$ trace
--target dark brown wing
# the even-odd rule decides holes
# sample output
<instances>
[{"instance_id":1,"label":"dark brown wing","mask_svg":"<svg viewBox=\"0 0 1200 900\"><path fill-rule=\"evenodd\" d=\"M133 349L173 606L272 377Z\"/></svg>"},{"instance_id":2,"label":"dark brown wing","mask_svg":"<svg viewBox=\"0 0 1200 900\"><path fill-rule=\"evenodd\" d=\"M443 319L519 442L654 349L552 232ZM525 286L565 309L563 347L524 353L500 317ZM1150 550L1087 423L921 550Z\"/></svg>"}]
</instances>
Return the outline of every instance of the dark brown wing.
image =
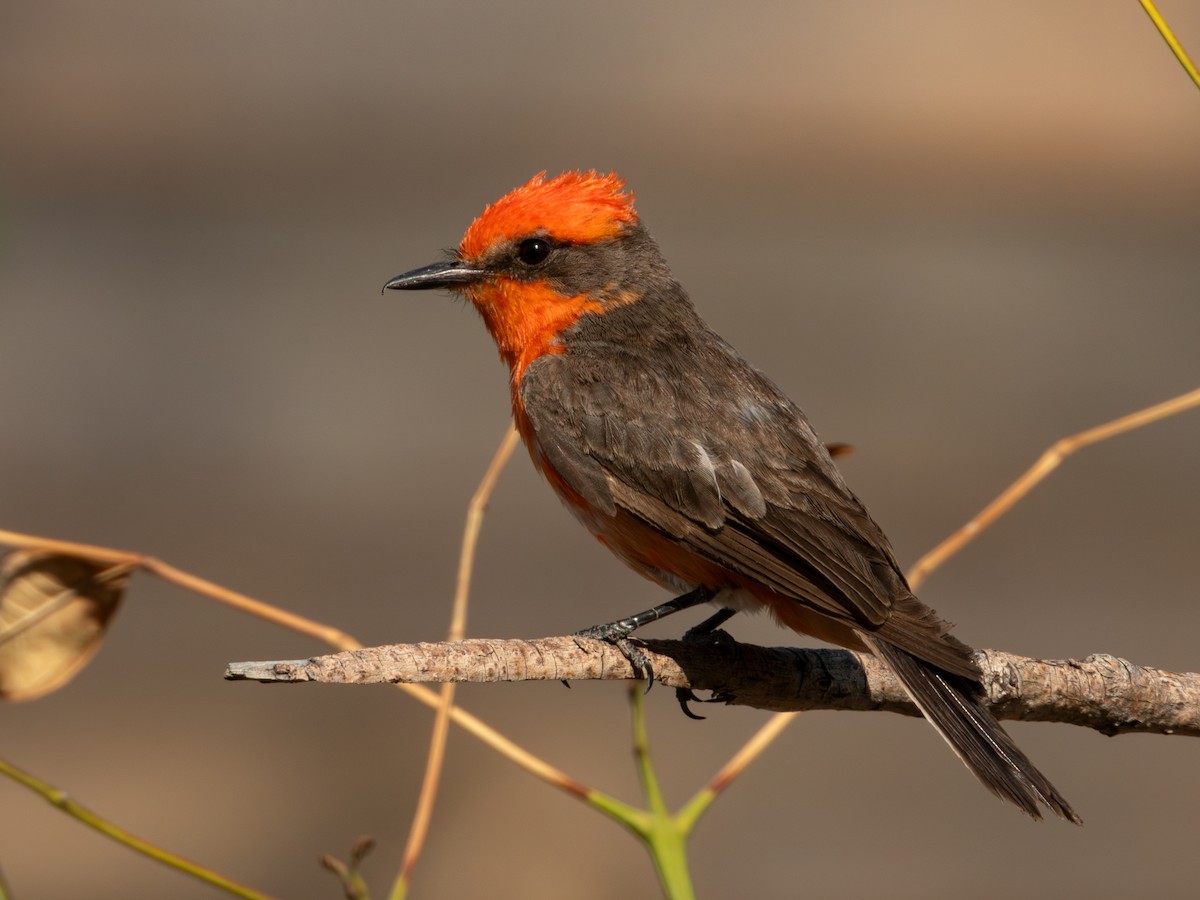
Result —
<instances>
[{"instance_id":1,"label":"dark brown wing","mask_svg":"<svg viewBox=\"0 0 1200 900\"><path fill-rule=\"evenodd\" d=\"M885 536L848 488L803 414L774 384L750 367L715 334L684 348L572 345L568 353L544 356L527 369L520 388L525 410L548 461L568 484L598 509L613 510L617 505L741 575L862 628L879 629L909 595Z\"/></svg>"}]
</instances>

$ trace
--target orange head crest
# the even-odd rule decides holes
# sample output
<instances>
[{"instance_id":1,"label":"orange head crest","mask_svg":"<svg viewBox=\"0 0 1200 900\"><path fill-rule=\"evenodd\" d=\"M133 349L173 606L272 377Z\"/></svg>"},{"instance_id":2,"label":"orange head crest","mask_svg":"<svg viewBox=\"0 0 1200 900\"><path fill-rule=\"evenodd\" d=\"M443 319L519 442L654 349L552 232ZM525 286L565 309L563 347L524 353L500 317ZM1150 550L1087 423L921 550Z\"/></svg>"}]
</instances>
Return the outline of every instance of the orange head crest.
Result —
<instances>
[{"instance_id":1,"label":"orange head crest","mask_svg":"<svg viewBox=\"0 0 1200 900\"><path fill-rule=\"evenodd\" d=\"M487 207L468 229L459 247L459 255L465 259L477 259L498 243L541 232L560 242L570 244L589 244L615 237L627 225L637 221L632 193L625 191L625 181L614 173L603 175L595 171L569 171L546 181L544 170L522 186L508 193Z\"/></svg>"},{"instance_id":2,"label":"orange head crest","mask_svg":"<svg viewBox=\"0 0 1200 900\"><path fill-rule=\"evenodd\" d=\"M490 204L468 229L453 258L413 270L390 280L384 287L399 290L449 289L465 296L480 312L504 359L512 368L515 386L526 366L542 354L563 352L562 335L584 315L604 313L642 298L653 279L670 279L669 271L633 209L633 197L617 174L571 171L547 180L544 172Z\"/></svg>"}]
</instances>

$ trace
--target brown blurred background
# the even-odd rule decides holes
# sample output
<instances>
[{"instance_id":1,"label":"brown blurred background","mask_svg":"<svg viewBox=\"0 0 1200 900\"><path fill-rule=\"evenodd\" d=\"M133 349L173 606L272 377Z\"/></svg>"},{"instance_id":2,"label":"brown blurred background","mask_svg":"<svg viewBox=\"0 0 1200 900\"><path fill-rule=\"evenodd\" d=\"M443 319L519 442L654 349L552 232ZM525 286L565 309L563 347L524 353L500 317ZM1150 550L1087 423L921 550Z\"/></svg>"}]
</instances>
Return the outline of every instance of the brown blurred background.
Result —
<instances>
[{"instance_id":1,"label":"brown blurred background","mask_svg":"<svg viewBox=\"0 0 1200 900\"><path fill-rule=\"evenodd\" d=\"M1200 384L1200 98L1135 2L779 3L702 10L698 4L520 4L8 2L0 8L0 527L150 552L187 570L341 627L368 643L439 638L446 626L464 507L507 422L505 373L473 312L440 296L379 296L381 283L452 245L483 205L540 170L591 167L621 171L676 272L712 324L802 403L825 438L856 445L843 469L909 562L962 522L1056 439ZM380 840L366 873L380 896L396 869L423 763L431 714L389 689L223 683L227 660L304 657L323 647L139 576L101 654L75 682L44 700L0 709L0 753L136 832L259 888L291 899L340 895L315 858L369 832ZM1200 745L1188 739L1102 736L1066 726L1013 724L1013 734L1085 816L1086 828L1030 823L979 788L925 724L892 715L805 715L710 812L692 846L696 883L703 897L1193 897ZM1192 413L1084 452L927 584L923 594L971 643L1048 657L1110 652L1169 669L1197 669L1200 414ZM416 897L655 897L659 889L644 851L623 832L455 731L429 846L415 881ZM482 636L558 635L662 600L573 525L521 455L502 479L482 537L470 632ZM214 897L214 892L118 848L7 781L0 784L0 863L17 897ZM637 794L621 685L468 686L464 706L586 783L633 801ZM673 803L685 800L767 716L754 710L713 708L703 724L684 720L667 689L650 694L652 744ZM1163 0L1161 9L1193 52L1200 52L1200 6ZM792 640L764 620L735 620L737 637L772 644ZM650 632L675 635L698 616Z\"/></svg>"}]
</instances>

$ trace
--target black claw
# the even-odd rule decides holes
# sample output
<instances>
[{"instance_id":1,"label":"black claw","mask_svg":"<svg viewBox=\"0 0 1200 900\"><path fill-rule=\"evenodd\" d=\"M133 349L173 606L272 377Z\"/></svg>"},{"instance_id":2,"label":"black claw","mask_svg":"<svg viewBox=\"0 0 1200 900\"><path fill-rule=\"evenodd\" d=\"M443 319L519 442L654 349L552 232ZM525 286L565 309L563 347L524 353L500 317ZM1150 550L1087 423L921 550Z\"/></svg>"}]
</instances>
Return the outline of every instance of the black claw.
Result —
<instances>
[{"instance_id":1,"label":"black claw","mask_svg":"<svg viewBox=\"0 0 1200 900\"><path fill-rule=\"evenodd\" d=\"M692 702L704 702L693 693L692 689L682 688L676 688L675 691L676 698L680 705L682 712L689 718L696 720L704 720L707 718L692 711L688 704Z\"/></svg>"},{"instance_id":2,"label":"black claw","mask_svg":"<svg viewBox=\"0 0 1200 900\"><path fill-rule=\"evenodd\" d=\"M639 677L644 676L647 682L646 693L651 689L655 681L654 671L644 652L627 637L621 637L611 641L621 652L630 663L635 673Z\"/></svg>"}]
</instances>

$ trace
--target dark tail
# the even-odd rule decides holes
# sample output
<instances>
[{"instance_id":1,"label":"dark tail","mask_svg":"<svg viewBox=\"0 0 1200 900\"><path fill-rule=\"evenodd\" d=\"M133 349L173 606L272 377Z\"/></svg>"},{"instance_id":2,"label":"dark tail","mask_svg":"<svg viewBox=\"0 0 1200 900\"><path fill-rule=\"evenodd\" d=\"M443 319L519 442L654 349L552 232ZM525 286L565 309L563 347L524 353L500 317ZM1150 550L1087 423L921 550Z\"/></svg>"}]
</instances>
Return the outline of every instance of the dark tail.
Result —
<instances>
[{"instance_id":1,"label":"dark tail","mask_svg":"<svg viewBox=\"0 0 1200 900\"><path fill-rule=\"evenodd\" d=\"M1041 803L1063 818L1076 824L1083 824L1069 804L1013 742L979 697L977 688L964 678L944 672L899 648L869 635L860 633L875 654L894 671L919 709L976 777L996 795L1018 806L1034 819L1041 819Z\"/></svg>"}]
</instances>

